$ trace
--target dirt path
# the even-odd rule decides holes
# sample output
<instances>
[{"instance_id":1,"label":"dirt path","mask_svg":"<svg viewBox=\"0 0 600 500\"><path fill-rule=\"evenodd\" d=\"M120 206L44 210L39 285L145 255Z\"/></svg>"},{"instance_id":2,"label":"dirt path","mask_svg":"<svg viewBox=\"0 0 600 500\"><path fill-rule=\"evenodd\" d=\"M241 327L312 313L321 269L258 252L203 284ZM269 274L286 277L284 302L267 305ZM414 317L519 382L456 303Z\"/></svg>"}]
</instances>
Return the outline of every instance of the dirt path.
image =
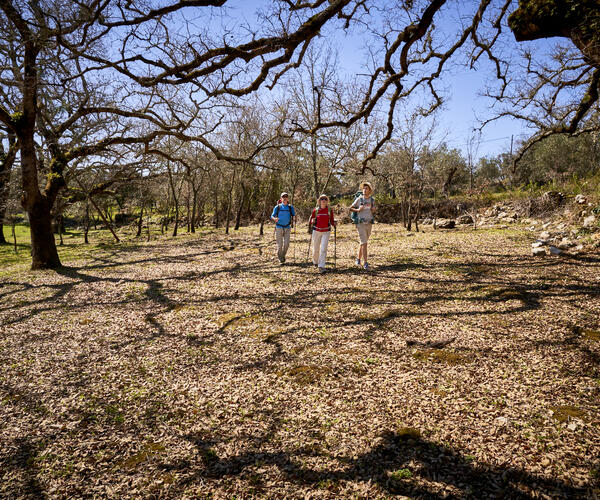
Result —
<instances>
[{"instance_id":1,"label":"dirt path","mask_svg":"<svg viewBox=\"0 0 600 500\"><path fill-rule=\"evenodd\" d=\"M398 226L377 225L371 240L373 273L351 266L356 237L350 225L339 229L337 270L322 276L304 262L308 234L297 235L296 262L281 268L274 257L270 234L260 241L253 227L231 237L214 234L105 250L90 260L69 262L63 271L34 273L17 271L0 279L0 497L159 497L382 498L398 494L422 498L536 498L540 497L593 498L600 490L600 256L588 255L579 259L531 257L529 236L517 229L418 233L410 236ZM441 349L428 345L443 340Z\"/></svg>"}]
</instances>

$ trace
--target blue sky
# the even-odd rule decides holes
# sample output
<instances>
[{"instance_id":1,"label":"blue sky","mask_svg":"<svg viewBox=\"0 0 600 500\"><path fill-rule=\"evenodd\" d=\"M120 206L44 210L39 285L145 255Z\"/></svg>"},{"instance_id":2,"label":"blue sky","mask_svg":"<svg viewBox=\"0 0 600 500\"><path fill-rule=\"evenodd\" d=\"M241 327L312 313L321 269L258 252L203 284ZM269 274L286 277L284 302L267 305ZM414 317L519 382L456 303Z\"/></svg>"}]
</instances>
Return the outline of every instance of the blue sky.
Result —
<instances>
[{"instance_id":1,"label":"blue sky","mask_svg":"<svg viewBox=\"0 0 600 500\"><path fill-rule=\"evenodd\" d=\"M493 74L492 68L483 60L478 70L472 70L465 66L460 66L457 58L452 64L452 71L442 75L437 87L445 89L446 103L438 118L440 135L450 147L465 151L473 129L479 125L479 119L489 118L491 114L490 108L491 100L480 95L485 88L486 82ZM522 122L509 119L502 119L487 125L481 135L476 157L496 155L510 150L511 136L514 138L515 150L519 141L527 138L530 134ZM346 73L350 79L355 74L367 72L361 65L364 59L365 41L355 30L349 37L342 29L330 27L324 31L324 37L337 49L340 61L341 71ZM479 2L469 1L449 2L444 12L438 15L439 30L449 33L472 19L472 10ZM227 4L229 17L225 22L229 28L244 23L255 25L257 8L263 8L271 2L264 0L229 0ZM507 27L504 31L508 50L514 51L516 45ZM545 47L549 50L554 41L536 42L535 47L543 52Z\"/></svg>"}]
</instances>

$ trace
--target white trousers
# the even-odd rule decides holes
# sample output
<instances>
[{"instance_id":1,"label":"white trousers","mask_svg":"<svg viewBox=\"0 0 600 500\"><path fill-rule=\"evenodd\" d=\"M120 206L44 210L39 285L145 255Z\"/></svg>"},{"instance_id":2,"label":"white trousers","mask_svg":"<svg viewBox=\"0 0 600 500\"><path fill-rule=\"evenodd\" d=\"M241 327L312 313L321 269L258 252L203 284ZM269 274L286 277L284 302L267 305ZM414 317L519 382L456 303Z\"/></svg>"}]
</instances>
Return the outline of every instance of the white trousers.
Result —
<instances>
[{"instance_id":1,"label":"white trousers","mask_svg":"<svg viewBox=\"0 0 600 500\"><path fill-rule=\"evenodd\" d=\"M313 257L313 264L318 265L319 268L325 268L326 262L327 247L331 231L321 232L313 229L312 235Z\"/></svg>"}]
</instances>

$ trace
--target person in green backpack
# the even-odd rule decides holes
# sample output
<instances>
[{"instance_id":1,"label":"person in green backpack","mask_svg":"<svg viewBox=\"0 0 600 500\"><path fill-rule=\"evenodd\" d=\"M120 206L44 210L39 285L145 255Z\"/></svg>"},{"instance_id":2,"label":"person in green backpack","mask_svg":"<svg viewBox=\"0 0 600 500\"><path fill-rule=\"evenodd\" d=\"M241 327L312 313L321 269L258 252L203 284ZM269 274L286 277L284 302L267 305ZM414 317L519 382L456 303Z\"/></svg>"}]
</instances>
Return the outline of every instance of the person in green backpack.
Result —
<instances>
[{"instance_id":1,"label":"person in green backpack","mask_svg":"<svg viewBox=\"0 0 600 500\"><path fill-rule=\"evenodd\" d=\"M356 260L356 264L360 267L362 259L364 269L369 271L368 254L368 242L374 221L375 205L373 197L373 187L369 182L363 181L360 186L362 194L357 196L350 207L351 219L356 225L359 236L360 242Z\"/></svg>"}]
</instances>

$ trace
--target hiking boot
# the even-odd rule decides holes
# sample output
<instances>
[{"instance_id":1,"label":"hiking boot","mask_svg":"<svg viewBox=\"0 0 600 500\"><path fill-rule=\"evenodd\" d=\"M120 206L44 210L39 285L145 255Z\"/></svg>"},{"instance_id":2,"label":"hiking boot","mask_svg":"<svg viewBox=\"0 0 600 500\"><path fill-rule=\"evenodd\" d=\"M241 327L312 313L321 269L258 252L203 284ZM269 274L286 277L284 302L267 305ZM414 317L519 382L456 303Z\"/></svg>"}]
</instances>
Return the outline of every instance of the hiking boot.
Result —
<instances>
[{"instance_id":1,"label":"hiking boot","mask_svg":"<svg viewBox=\"0 0 600 500\"><path fill-rule=\"evenodd\" d=\"M325 268L319 267L318 270L320 274L324 274L326 272Z\"/></svg>"},{"instance_id":2,"label":"hiking boot","mask_svg":"<svg viewBox=\"0 0 600 500\"><path fill-rule=\"evenodd\" d=\"M370 269L370 268L369 264L365 262L364 266L363 266L366 271L369 271Z\"/></svg>"},{"instance_id":3,"label":"hiking boot","mask_svg":"<svg viewBox=\"0 0 600 500\"><path fill-rule=\"evenodd\" d=\"M355 264L360 267L361 266L361 262L360 259L356 258L358 259L355 259Z\"/></svg>"}]
</instances>

